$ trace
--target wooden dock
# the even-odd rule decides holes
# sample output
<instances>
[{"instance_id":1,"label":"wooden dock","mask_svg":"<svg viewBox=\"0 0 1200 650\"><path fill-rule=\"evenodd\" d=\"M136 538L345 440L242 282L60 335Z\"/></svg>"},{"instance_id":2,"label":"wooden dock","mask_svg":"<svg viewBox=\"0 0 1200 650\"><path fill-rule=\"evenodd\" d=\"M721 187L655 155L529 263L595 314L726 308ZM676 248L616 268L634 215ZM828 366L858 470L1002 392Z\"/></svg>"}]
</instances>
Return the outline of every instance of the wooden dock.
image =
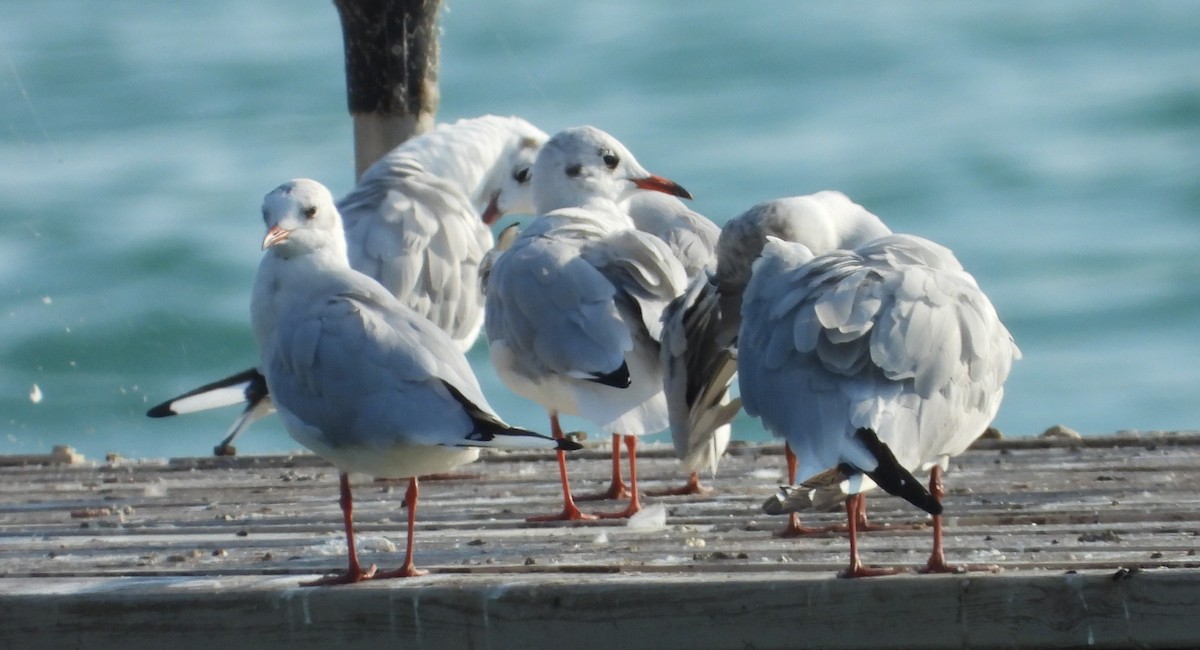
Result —
<instances>
[{"instance_id":1,"label":"wooden dock","mask_svg":"<svg viewBox=\"0 0 1200 650\"><path fill-rule=\"evenodd\" d=\"M783 458L778 445L736 445L720 465L712 496L648 498L649 513L631 523L526 524L523 517L557 510L557 476L549 455L490 455L453 477L424 481L418 513L417 565L432 571L428 577L327 588L299 588L300 580L345 567L335 471L313 456L178 459L0 467L0 648L51 647L277 647L533 648L1046 647L1200 647L1200 557L1200 435L1165 435L1071 440L986 440L955 460L946 481L947 550L950 561L995 565L998 572L851 580L834 577L848 559L846 537L836 533L801 539L775 538L785 519L762 514L760 507L783 478ZM362 479L354 481L362 559L386 569L400 564L404 550L403 486ZM915 567L927 558L930 532L920 512L881 493L868 499L872 521L892 526L861 537L864 562ZM668 449L652 447L638 457L644 490L683 480ZM577 453L570 464L578 491L599 488L610 466L605 448ZM808 524L837 523L841 512L807 514Z\"/></svg>"}]
</instances>

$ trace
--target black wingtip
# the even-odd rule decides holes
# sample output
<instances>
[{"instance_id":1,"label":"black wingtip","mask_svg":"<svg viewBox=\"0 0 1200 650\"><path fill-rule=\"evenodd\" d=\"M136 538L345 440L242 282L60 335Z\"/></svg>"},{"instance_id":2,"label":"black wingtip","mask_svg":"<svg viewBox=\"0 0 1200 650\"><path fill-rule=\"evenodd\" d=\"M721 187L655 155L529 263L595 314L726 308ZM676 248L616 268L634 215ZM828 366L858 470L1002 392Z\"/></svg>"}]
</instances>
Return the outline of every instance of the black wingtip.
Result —
<instances>
[{"instance_id":1,"label":"black wingtip","mask_svg":"<svg viewBox=\"0 0 1200 650\"><path fill-rule=\"evenodd\" d=\"M269 393L265 377L255 368L251 368L225 378L204 385L168 400L153 407L147 411L146 415L151 418L160 418L178 415L171 407L174 402L218 388L224 388L239 384L245 384L244 391L245 397L252 407L262 401Z\"/></svg>"},{"instance_id":2,"label":"black wingtip","mask_svg":"<svg viewBox=\"0 0 1200 650\"><path fill-rule=\"evenodd\" d=\"M170 400L155 406L147 411L146 415L151 418L161 418L176 415L176 413L170 409L170 405L176 400Z\"/></svg>"},{"instance_id":3,"label":"black wingtip","mask_svg":"<svg viewBox=\"0 0 1200 650\"><path fill-rule=\"evenodd\" d=\"M623 361L620 367L613 371L608 373L594 373L590 380L611 387L624 389L630 386L631 380L627 363Z\"/></svg>"},{"instance_id":4,"label":"black wingtip","mask_svg":"<svg viewBox=\"0 0 1200 650\"><path fill-rule=\"evenodd\" d=\"M252 405L256 405L269 395L269 391L265 377L254 368L251 372L245 373L248 381L245 391L246 398Z\"/></svg>"},{"instance_id":5,"label":"black wingtip","mask_svg":"<svg viewBox=\"0 0 1200 650\"><path fill-rule=\"evenodd\" d=\"M557 450L564 451L575 451L583 448L583 445L576 441L568 438L557 439Z\"/></svg>"},{"instance_id":6,"label":"black wingtip","mask_svg":"<svg viewBox=\"0 0 1200 650\"><path fill-rule=\"evenodd\" d=\"M857 437L877 460L878 464L875 471L865 473L888 493L904 499L918 508L932 515L940 515L943 510L941 503L929 493L926 487L898 462L886 444L880 441L874 431L868 428L860 428L856 433Z\"/></svg>"}]
</instances>

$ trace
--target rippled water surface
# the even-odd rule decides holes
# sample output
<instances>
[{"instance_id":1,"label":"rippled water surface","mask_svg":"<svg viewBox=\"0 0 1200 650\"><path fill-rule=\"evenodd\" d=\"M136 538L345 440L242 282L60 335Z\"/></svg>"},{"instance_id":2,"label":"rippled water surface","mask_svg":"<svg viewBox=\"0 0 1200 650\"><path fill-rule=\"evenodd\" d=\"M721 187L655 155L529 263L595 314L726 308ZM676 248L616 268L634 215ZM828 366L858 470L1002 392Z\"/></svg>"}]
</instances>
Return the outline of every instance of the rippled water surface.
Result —
<instances>
[{"instance_id":1,"label":"rippled water surface","mask_svg":"<svg viewBox=\"0 0 1200 650\"><path fill-rule=\"evenodd\" d=\"M649 169L681 182L696 194L695 207L720 223L760 200L830 188L842 189L898 230L920 234L952 247L990 296L1023 350L996 424L1009 435L1030 435L1060 421L1089 435L1125 429L1197 429L1200 421L1200 6L1177 2L841 3L626 2L597 3L449 2L442 8L441 120L491 113L520 114L549 131L588 122L619 136ZM332 3L256 2L160 3L53 0L0 7L0 453L36 453L65 442L90 455L160 456L208 453L236 411L152 422L142 414L154 402L253 364L255 353L248 325L249 288L259 257L261 196L284 179L301 176L319 179L340 195L352 186L352 141L345 103L340 27ZM507 392L491 373L483 341L470 354L494 406L513 423L545 429L542 411ZM296 448L275 420L260 424L238 444L243 453ZM758 423L742 419L736 436L763 440Z\"/></svg>"}]
</instances>

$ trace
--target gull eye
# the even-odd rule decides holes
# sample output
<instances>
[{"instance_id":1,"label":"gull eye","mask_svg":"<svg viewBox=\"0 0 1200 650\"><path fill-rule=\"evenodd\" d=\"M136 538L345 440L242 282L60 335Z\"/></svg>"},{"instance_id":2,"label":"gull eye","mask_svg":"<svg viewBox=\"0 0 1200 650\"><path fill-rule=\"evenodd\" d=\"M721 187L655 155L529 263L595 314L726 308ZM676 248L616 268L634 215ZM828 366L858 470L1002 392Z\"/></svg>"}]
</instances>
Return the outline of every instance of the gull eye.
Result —
<instances>
[{"instance_id":1,"label":"gull eye","mask_svg":"<svg viewBox=\"0 0 1200 650\"><path fill-rule=\"evenodd\" d=\"M316 206L308 206L303 209L302 213L306 219L311 220L316 216L317 210Z\"/></svg>"},{"instance_id":2,"label":"gull eye","mask_svg":"<svg viewBox=\"0 0 1200 650\"><path fill-rule=\"evenodd\" d=\"M529 179L530 175L530 171L529 168L520 168L513 173L513 178L517 183L522 184L526 183Z\"/></svg>"},{"instance_id":3,"label":"gull eye","mask_svg":"<svg viewBox=\"0 0 1200 650\"><path fill-rule=\"evenodd\" d=\"M566 169L566 174L570 177L578 177L582 172L582 165L577 163L569 166Z\"/></svg>"},{"instance_id":4,"label":"gull eye","mask_svg":"<svg viewBox=\"0 0 1200 650\"><path fill-rule=\"evenodd\" d=\"M620 162L620 158L612 152L606 151L602 151L602 159L604 163L610 170L616 168Z\"/></svg>"}]
</instances>

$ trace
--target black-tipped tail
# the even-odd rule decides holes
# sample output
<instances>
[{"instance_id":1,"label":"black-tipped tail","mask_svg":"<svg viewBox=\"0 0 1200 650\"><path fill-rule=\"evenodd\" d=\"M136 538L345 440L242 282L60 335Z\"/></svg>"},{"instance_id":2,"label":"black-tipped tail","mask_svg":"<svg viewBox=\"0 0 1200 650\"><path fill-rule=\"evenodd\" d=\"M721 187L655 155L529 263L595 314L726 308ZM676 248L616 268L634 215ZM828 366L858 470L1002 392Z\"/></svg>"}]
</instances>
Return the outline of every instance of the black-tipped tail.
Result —
<instances>
[{"instance_id":1,"label":"black-tipped tail","mask_svg":"<svg viewBox=\"0 0 1200 650\"><path fill-rule=\"evenodd\" d=\"M612 387L624 389L630 386L631 380L627 363L623 361L620 367L613 371L608 373L594 373L589 380Z\"/></svg>"},{"instance_id":2,"label":"black-tipped tail","mask_svg":"<svg viewBox=\"0 0 1200 650\"><path fill-rule=\"evenodd\" d=\"M934 498L923 484L898 462L888 446L880 441L873 429L861 428L856 431L856 436L876 459L878 464L874 471L866 473L879 487L888 493L901 498L932 515L940 515L943 510L942 505Z\"/></svg>"}]
</instances>

